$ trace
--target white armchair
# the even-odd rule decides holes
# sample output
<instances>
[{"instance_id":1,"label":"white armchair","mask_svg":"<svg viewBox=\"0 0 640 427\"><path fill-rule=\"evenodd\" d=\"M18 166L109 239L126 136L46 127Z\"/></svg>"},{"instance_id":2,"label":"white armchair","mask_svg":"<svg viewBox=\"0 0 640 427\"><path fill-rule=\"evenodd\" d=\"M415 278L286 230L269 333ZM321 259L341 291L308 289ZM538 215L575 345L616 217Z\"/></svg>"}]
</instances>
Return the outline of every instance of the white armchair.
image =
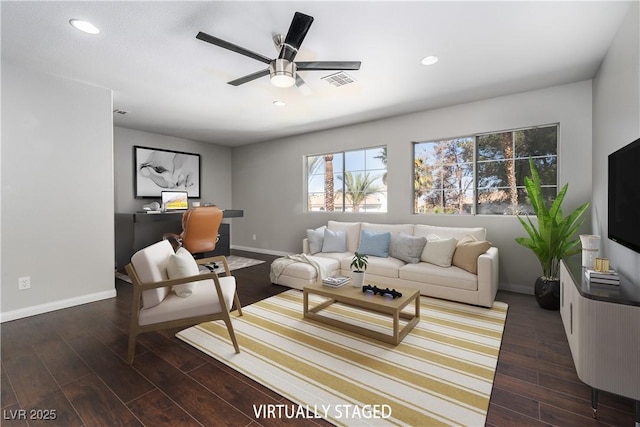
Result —
<instances>
[{"instance_id":1,"label":"white armchair","mask_svg":"<svg viewBox=\"0 0 640 427\"><path fill-rule=\"evenodd\" d=\"M222 320L226 325L236 353L240 352L229 314L234 301L239 315L242 315L240 302L237 294L235 277L231 276L226 259L222 256L196 260L189 254L186 258L175 252L168 240L164 240L136 252L132 257L131 262L125 268L133 284L132 310L130 326L127 362L131 364L134 358L136 337L141 333L157 330L179 327L185 327L213 320ZM214 261L220 263L224 268L226 275L220 278L216 272L198 274L198 264L206 264ZM198 288L192 288L196 282Z\"/></svg>"}]
</instances>

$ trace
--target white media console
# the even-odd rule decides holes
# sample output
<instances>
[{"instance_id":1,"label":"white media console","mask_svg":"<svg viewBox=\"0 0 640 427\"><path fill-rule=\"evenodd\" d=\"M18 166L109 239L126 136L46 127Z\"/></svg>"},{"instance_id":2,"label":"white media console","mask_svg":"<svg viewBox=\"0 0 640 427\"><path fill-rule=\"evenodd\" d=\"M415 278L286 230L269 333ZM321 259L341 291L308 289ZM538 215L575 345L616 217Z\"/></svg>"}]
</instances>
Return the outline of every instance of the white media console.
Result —
<instances>
[{"instance_id":1,"label":"white media console","mask_svg":"<svg viewBox=\"0 0 640 427\"><path fill-rule=\"evenodd\" d=\"M640 286L622 278L620 286L591 284L585 277L580 257L574 257L562 261L560 273L561 293L560 312L578 377L592 389L592 403L593 417L596 418L598 389L635 400L636 427L640 427Z\"/></svg>"}]
</instances>

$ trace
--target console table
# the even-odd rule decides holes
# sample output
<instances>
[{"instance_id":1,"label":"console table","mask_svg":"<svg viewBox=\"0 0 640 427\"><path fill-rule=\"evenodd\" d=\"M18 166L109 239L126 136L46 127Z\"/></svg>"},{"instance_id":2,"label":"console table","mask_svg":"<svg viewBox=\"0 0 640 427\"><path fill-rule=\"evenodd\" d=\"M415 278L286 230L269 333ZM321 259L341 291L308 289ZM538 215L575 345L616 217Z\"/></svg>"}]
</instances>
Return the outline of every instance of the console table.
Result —
<instances>
[{"instance_id":1,"label":"console table","mask_svg":"<svg viewBox=\"0 0 640 427\"><path fill-rule=\"evenodd\" d=\"M130 262L131 257L135 252L160 240L165 233L174 233L179 234L182 230L182 218L183 212L150 214L142 212L135 213L115 213L115 256L116 268L120 269ZM207 256L230 255L230 224L222 223L219 230L219 240L214 251L204 254ZM223 218L234 218L243 217L243 210L223 210Z\"/></svg>"},{"instance_id":2,"label":"console table","mask_svg":"<svg viewBox=\"0 0 640 427\"><path fill-rule=\"evenodd\" d=\"M560 312L578 377L592 389L592 415L596 419L598 390L602 390L635 400L636 427L640 427L640 284L635 284L622 276L620 286L590 283L584 274L580 256L562 260L560 274L561 297L560 302Z\"/></svg>"}]
</instances>

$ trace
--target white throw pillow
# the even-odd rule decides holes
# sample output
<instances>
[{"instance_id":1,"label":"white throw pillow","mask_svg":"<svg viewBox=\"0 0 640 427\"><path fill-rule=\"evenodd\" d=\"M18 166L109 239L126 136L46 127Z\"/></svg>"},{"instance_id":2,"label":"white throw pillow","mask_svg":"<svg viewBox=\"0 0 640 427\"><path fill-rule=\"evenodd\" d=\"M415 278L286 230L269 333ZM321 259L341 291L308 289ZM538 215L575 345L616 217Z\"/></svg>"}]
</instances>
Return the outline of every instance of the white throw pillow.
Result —
<instances>
[{"instance_id":1,"label":"white throw pillow","mask_svg":"<svg viewBox=\"0 0 640 427\"><path fill-rule=\"evenodd\" d=\"M174 255L172 253L167 265L167 272L169 279L175 279L193 276L200 274L198 265L190 252L181 246ZM184 298L188 297L194 293L199 282L198 281L173 286L172 289L177 295Z\"/></svg>"},{"instance_id":2,"label":"white throw pillow","mask_svg":"<svg viewBox=\"0 0 640 427\"><path fill-rule=\"evenodd\" d=\"M453 238L441 239L435 235L429 235L427 238L427 243L424 248L421 257L421 261L427 262L433 264L443 267L450 267L452 263L452 259L457 246L457 239Z\"/></svg>"},{"instance_id":3,"label":"white throw pillow","mask_svg":"<svg viewBox=\"0 0 640 427\"><path fill-rule=\"evenodd\" d=\"M359 240L361 228L361 222L343 222L339 221L329 220L327 224L327 228L333 231L342 231L345 233L346 243L346 251L351 252L356 252L358 248L359 244Z\"/></svg>"}]
</instances>

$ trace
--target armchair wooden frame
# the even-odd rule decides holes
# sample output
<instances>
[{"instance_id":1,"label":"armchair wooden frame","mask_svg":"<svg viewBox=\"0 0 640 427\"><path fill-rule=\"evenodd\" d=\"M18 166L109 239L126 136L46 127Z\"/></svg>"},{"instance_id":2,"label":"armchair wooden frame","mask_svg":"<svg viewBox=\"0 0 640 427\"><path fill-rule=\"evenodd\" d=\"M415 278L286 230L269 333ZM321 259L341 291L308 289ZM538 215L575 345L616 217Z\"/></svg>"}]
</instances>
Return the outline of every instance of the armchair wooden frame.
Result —
<instances>
[{"instance_id":1,"label":"armchair wooden frame","mask_svg":"<svg viewBox=\"0 0 640 427\"><path fill-rule=\"evenodd\" d=\"M125 269L132 282L133 288L132 308L128 344L127 363L132 364L135 356L135 347L137 336L142 333L159 330L191 326L208 321L221 320L225 323L236 353L241 352L235 335L230 316L231 307L227 307L224 299L218 274L214 272L205 273L189 277L142 284L131 262ZM139 315L142 308L142 292L149 289L165 287L197 281L207 280L211 278L216 289L221 309L218 313L179 319L146 325L139 325ZM231 276L227 260L223 255L195 260L197 264L202 265L210 263L219 263L223 266L226 276ZM238 315L242 316L241 305L236 288L234 295L234 301Z\"/></svg>"}]
</instances>

